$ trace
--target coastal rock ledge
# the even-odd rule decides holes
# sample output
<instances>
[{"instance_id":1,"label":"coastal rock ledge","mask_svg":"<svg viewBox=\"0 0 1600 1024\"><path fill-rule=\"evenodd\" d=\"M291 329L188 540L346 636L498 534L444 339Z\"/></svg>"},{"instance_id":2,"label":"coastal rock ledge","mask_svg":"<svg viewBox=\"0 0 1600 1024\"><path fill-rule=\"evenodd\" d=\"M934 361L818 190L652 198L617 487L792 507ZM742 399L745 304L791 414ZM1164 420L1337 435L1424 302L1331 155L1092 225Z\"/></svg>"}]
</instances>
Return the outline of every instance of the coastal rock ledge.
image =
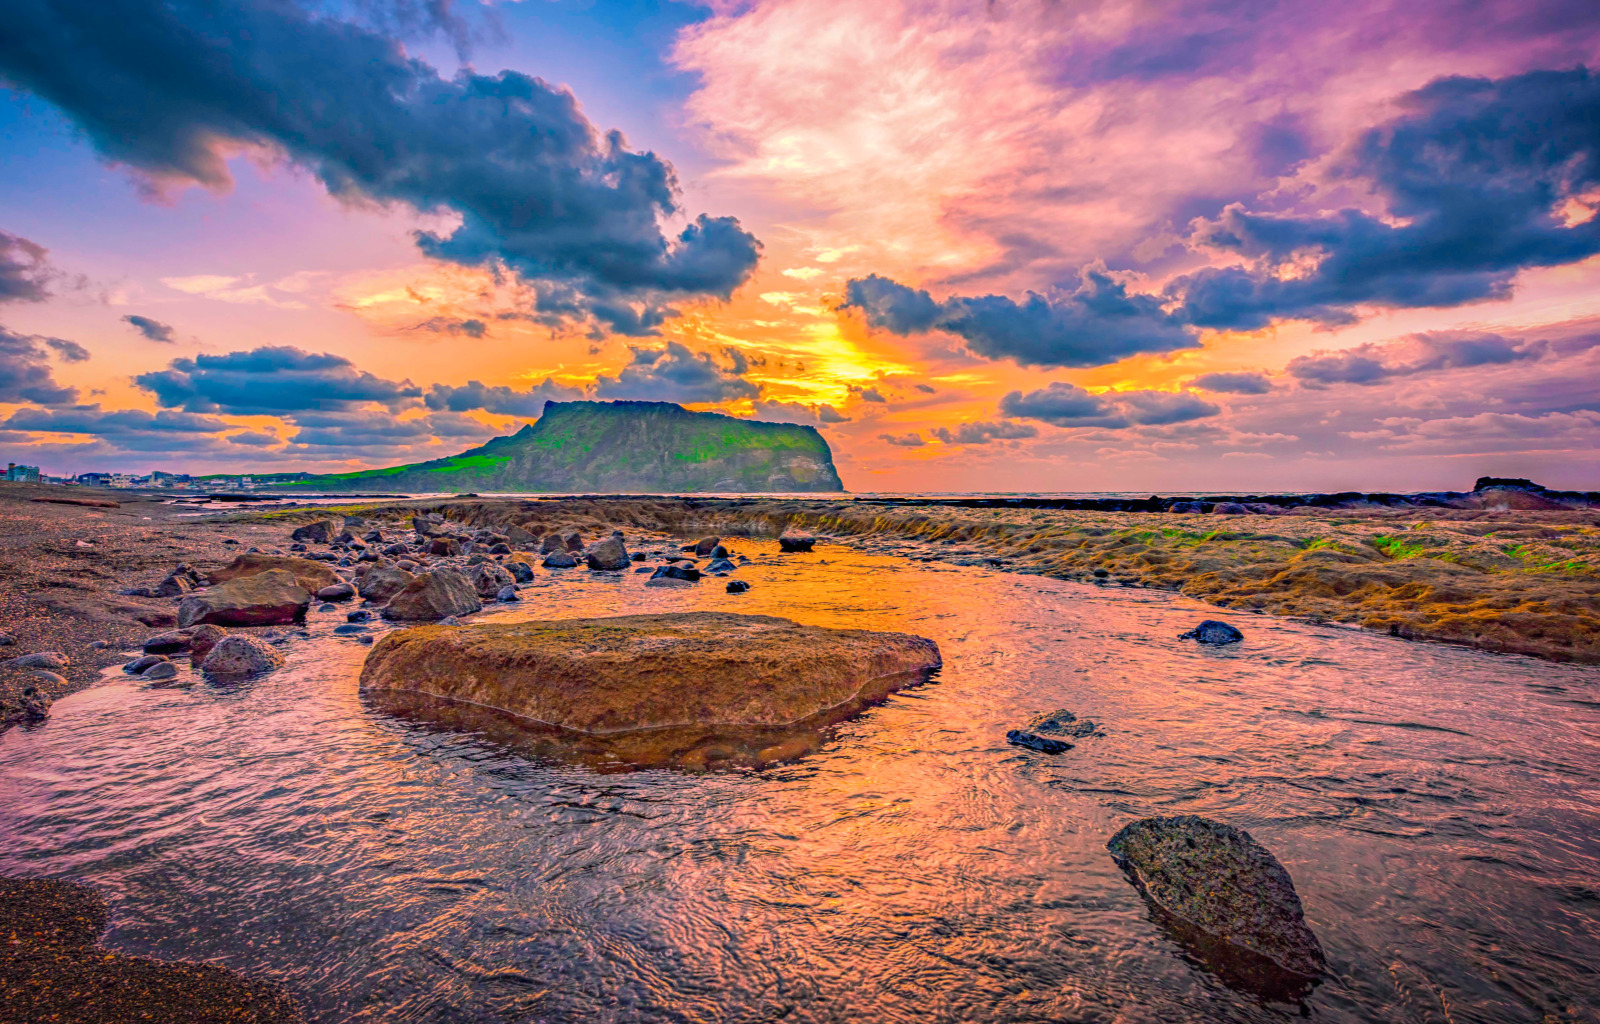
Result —
<instances>
[{"instance_id":1,"label":"coastal rock ledge","mask_svg":"<svg viewBox=\"0 0 1600 1024\"><path fill-rule=\"evenodd\" d=\"M935 641L907 634L804 626L779 617L697 612L445 627L425 626L388 634L367 655L360 680L363 693L398 713L476 729L485 728L480 708L515 716L518 736L544 753L601 765L748 765L793 759L817 748L826 729L896 690L921 683L942 663Z\"/></svg>"}]
</instances>

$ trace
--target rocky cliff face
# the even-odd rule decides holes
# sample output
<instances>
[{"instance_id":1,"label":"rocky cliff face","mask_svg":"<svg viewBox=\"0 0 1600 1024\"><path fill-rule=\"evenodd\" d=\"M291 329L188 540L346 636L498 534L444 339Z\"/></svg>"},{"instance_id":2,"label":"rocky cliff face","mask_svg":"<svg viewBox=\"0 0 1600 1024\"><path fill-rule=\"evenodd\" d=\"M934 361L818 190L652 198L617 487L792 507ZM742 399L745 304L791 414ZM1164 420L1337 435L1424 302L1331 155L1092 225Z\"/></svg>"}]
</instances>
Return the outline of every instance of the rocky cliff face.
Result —
<instances>
[{"instance_id":1,"label":"rocky cliff face","mask_svg":"<svg viewBox=\"0 0 1600 1024\"><path fill-rule=\"evenodd\" d=\"M547 402L541 419L521 430L450 458L380 470L321 476L292 485L292 489L410 492L456 491L657 493L664 492L826 492L843 490L826 442L813 427L741 419L714 413L694 413L670 402Z\"/></svg>"}]
</instances>

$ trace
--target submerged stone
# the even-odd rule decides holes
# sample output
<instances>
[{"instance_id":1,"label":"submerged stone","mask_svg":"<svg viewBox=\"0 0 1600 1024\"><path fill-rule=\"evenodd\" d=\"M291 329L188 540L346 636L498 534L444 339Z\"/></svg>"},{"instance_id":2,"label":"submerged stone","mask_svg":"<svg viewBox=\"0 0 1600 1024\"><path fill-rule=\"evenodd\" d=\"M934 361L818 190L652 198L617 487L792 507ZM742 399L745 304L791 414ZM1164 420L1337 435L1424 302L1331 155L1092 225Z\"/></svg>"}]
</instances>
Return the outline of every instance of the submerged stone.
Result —
<instances>
[{"instance_id":1,"label":"submerged stone","mask_svg":"<svg viewBox=\"0 0 1600 1024\"><path fill-rule=\"evenodd\" d=\"M1305 921L1302 907L1290 876L1276 858L1245 831L1197 816L1143 818L1124 827L1106 845L1114 860L1136 886L1172 938L1234 985L1273 995L1292 994L1326 972L1326 961L1318 940Z\"/></svg>"},{"instance_id":2,"label":"submerged stone","mask_svg":"<svg viewBox=\"0 0 1600 1024\"><path fill-rule=\"evenodd\" d=\"M1192 639L1199 643L1207 645L1224 645L1242 641L1244 637L1242 632L1230 624L1216 620L1205 620L1193 629L1179 636L1179 639Z\"/></svg>"},{"instance_id":3,"label":"submerged stone","mask_svg":"<svg viewBox=\"0 0 1600 1024\"><path fill-rule=\"evenodd\" d=\"M934 641L906 634L802 626L782 618L701 612L410 629L386 635L367 657L360 679L364 693L399 692L442 698L509 713L537 734L542 727L554 750L590 760L643 764L762 763L762 751L815 749L823 730L901 688L919 683L942 662ZM714 759L709 753L724 749L732 753Z\"/></svg>"}]
</instances>

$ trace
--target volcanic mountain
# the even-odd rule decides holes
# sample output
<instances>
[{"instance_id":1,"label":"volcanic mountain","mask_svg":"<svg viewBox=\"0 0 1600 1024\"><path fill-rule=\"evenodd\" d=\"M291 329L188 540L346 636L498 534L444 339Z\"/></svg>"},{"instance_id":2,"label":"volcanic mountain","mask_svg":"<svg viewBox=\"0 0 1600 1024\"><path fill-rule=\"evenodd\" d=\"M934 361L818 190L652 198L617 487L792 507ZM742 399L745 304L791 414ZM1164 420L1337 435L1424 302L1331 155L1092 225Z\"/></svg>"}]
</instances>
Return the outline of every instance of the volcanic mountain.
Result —
<instances>
[{"instance_id":1,"label":"volcanic mountain","mask_svg":"<svg viewBox=\"0 0 1600 1024\"><path fill-rule=\"evenodd\" d=\"M570 492L641 493L719 492L835 492L843 490L828 444L814 427L743 419L716 413L693 412L671 402L548 402L537 422L456 455L426 462L352 473L319 475L288 485L292 489L383 492Z\"/></svg>"}]
</instances>

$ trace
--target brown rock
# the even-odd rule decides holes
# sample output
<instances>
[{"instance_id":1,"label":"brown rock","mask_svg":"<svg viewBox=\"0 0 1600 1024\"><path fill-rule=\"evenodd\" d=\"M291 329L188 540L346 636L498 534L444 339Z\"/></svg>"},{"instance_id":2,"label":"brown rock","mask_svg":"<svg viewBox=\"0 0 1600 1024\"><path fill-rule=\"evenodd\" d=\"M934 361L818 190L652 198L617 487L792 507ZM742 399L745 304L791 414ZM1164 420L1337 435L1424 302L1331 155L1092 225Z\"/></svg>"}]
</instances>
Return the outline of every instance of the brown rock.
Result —
<instances>
[{"instance_id":1,"label":"brown rock","mask_svg":"<svg viewBox=\"0 0 1600 1024\"><path fill-rule=\"evenodd\" d=\"M411 629L385 635L368 655L360 678L364 692L400 691L471 702L607 743L611 755L633 763L695 763L710 750L726 746L737 753L731 760L758 760L757 751L780 749L797 734L815 733L901 688L919 683L942 662L934 641L910 635L803 626L782 618L718 613L685 613Z\"/></svg>"},{"instance_id":2,"label":"brown rock","mask_svg":"<svg viewBox=\"0 0 1600 1024\"><path fill-rule=\"evenodd\" d=\"M394 620L434 620L480 611L482 606L473 584L461 570L449 567L443 567L414 577L382 610L383 618Z\"/></svg>"},{"instance_id":3,"label":"brown rock","mask_svg":"<svg viewBox=\"0 0 1600 1024\"><path fill-rule=\"evenodd\" d=\"M429 550L431 554L439 556L455 556L461 554L462 549L458 541L450 537L434 537L430 543Z\"/></svg>"},{"instance_id":4,"label":"brown rock","mask_svg":"<svg viewBox=\"0 0 1600 1024\"><path fill-rule=\"evenodd\" d=\"M467 573L477 595L481 598L491 598L496 596L503 587L513 584L514 580L512 574L495 562L485 561L472 566Z\"/></svg>"},{"instance_id":5,"label":"brown rock","mask_svg":"<svg viewBox=\"0 0 1600 1024\"><path fill-rule=\"evenodd\" d=\"M591 570L601 571L627 568L631 561L621 537L613 536L592 546L586 554L586 563Z\"/></svg>"},{"instance_id":6,"label":"brown rock","mask_svg":"<svg viewBox=\"0 0 1600 1024\"><path fill-rule=\"evenodd\" d=\"M294 542L328 544L338 531L338 527L332 520L320 520L300 526L291 533L291 538Z\"/></svg>"},{"instance_id":7,"label":"brown rock","mask_svg":"<svg viewBox=\"0 0 1600 1024\"><path fill-rule=\"evenodd\" d=\"M340 581L337 574L323 562L288 556L277 556L260 553L246 553L238 556L227 566L208 575L212 586L272 570L285 570L291 573L302 588L311 593Z\"/></svg>"},{"instance_id":8,"label":"brown rock","mask_svg":"<svg viewBox=\"0 0 1600 1024\"><path fill-rule=\"evenodd\" d=\"M218 641L200 663L200 667L208 676L235 679L262 674L281 666L284 662L284 656L269 644L254 637L242 635L230 635Z\"/></svg>"},{"instance_id":9,"label":"brown rock","mask_svg":"<svg viewBox=\"0 0 1600 1024\"><path fill-rule=\"evenodd\" d=\"M784 552L809 552L813 550L815 539L812 535L797 531L785 530L779 537L780 550Z\"/></svg>"},{"instance_id":10,"label":"brown rock","mask_svg":"<svg viewBox=\"0 0 1600 1024\"><path fill-rule=\"evenodd\" d=\"M192 662L198 663L203 660L213 647L228 634L222 627L212 624L203 624L195 627L190 631L189 642L189 652Z\"/></svg>"},{"instance_id":11,"label":"brown rock","mask_svg":"<svg viewBox=\"0 0 1600 1024\"><path fill-rule=\"evenodd\" d=\"M705 537L696 542L693 549L694 553L697 557L707 557L720 543L720 538L716 537Z\"/></svg>"},{"instance_id":12,"label":"brown rock","mask_svg":"<svg viewBox=\"0 0 1600 1024\"><path fill-rule=\"evenodd\" d=\"M502 527L502 532L506 538L508 543L516 547L525 548L536 546L540 540L539 536L521 526L513 524L508 524Z\"/></svg>"},{"instance_id":13,"label":"brown rock","mask_svg":"<svg viewBox=\"0 0 1600 1024\"><path fill-rule=\"evenodd\" d=\"M287 569L272 569L235 579L184 598L179 604L178 619L181 628L207 622L219 625L250 626L288 623L303 619L312 596Z\"/></svg>"},{"instance_id":14,"label":"brown rock","mask_svg":"<svg viewBox=\"0 0 1600 1024\"><path fill-rule=\"evenodd\" d=\"M401 592L414 578L413 574L397 566L380 566L369 571L360 580L358 591L362 598L376 602L385 603Z\"/></svg>"}]
</instances>

